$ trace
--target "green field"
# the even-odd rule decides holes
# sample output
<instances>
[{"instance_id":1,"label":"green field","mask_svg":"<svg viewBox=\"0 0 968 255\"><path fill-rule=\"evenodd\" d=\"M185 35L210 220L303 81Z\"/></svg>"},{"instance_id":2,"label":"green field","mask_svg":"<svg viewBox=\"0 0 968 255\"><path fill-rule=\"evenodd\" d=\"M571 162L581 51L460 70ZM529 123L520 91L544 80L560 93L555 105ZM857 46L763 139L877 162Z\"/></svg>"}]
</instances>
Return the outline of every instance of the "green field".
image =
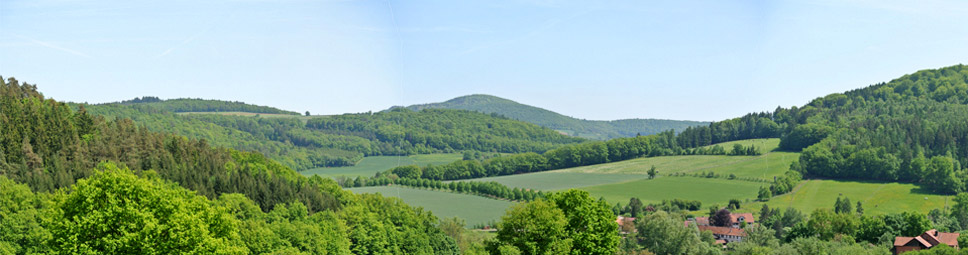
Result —
<instances>
[{"instance_id":1,"label":"green field","mask_svg":"<svg viewBox=\"0 0 968 255\"><path fill-rule=\"evenodd\" d=\"M688 200L697 200L702 202L704 207L714 204L725 205L729 199L755 199L760 186L769 186L769 183L764 183L722 179L687 177L662 177L651 180L646 179L634 181L580 188L589 192L593 197L604 197L609 203L613 204L618 202L627 203L631 197L637 197L647 204L658 203L663 200L676 198Z\"/></svg>"},{"instance_id":2,"label":"green field","mask_svg":"<svg viewBox=\"0 0 968 255\"><path fill-rule=\"evenodd\" d=\"M640 158L631 160L588 166L557 170L563 172L596 173L625 174L645 174L651 166L656 166L660 176L675 173L684 173L689 174L703 172L713 172L723 175L734 174L738 177L745 177L772 180L772 176L779 176L788 170L791 163L799 158L799 153L772 151L779 144L779 139L755 139L719 144L728 148L734 143L739 143L745 146L754 144L765 154L758 156L735 156L701 155L671 156L662 157Z\"/></svg>"},{"instance_id":3,"label":"green field","mask_svg":"<svg viewBox=\"0 0 968 255\"><path fill-rule=\"evenodd\" d=\"M399 166L412 165L425 166L430 164L435 165L439 165L451 163L463 159L462 154L429 154L405 156L380 156L366 157L354 166L346 167L337 167L315 168L300 172L301 174L309 176L314 175L318 175L331 178L341 176L353 177L360 176L372 177L375 173L390 169Z\"/></svg>"},{"instance_id":4,"label":"green field","mask_svg":"<svg viewBox=\"0 0 968 255\"><path fill-rule=\"evenodd\" d=\"M379 187L371 187L355 188L347 189L357 193L379 193L388 197L398 197L405 201L409 205L422 207L430 211L439 218L459 217L465 220L468 227L478 224L483 224L492 221L497 221L504 215L505 211L513 202L491 199L473 195L459 194L441 191L436 191L394 186L381 186Z\"/></svg>"},{"instance_id":5,"label":"green field","mask_svg":"<svg viewBox=\"0 0 968 255\"><path fill-rule=\"evenodd\" d=\"M773 151L780 139L758 139L733 142L745 145L755 144L765 155L752 156L678 156L643 158L597 165L526 174L473 179L476 181L495 181L508 186L549 191L577 188L588 191L595 197L603 197L610 203L627 203L630 197L638 197L646 203L658 203L663 200L676 198L701 201L704 208L714 204L725 205L729 199L755 200L759 187L768 187L770 183L715 178L675 177L667 176L673 173L687 173L714 172L724 176L734 174L738 177L748 177L769 180L786 172L791 163L799 158L799 153ZM804 180L793 192L773 198L767 204L774 208L793 207L808 213L817 208L831 208L838 195L847 196L853 202L861 201L867 213L893 213L905 211L927 212L932 209L944 207L949 197L924 193L914 184L820 180ZM444 216L460 216L471 222L480 222L498 217L508 206L504 202L473 196L434 191L380 187L353 190L380 189L390 189L403 192L404 198L408 203L416 203ZM742 211L758 212L763 202L744 203ZM659 178L648 180L645 173L653 164L659 171ZM470 197L498 202L494 208L481 208L489 204L465 199ZM493 216L481 216L479 211L489 211ZM725 143L721 146L731 149L732 143ZM456 160L460 155L452 155ZM412 196L425 196L420 199ZM475 210L463 210L469 207Z\"/></svg>"},{"instance_id":6,"label":"green field","mask_svg":"<svg viewBox=\"0 0 968 255\"><path fill-rule=\"evenodd\" d=\"M760 186L770 186L765 182L687 177L669 177L668 174L679 173L690 174L704 172L714 172L725 177L732 173L738 177L758 178L771 181L773 176L780 176L789 169L790 164L799 158L799 153L773 151L778 145L780 139L756 139L719 144L729 150L734 142L745 146L754 145L765 154L758 156L718 156L696 155L643 158L597 165L578 167L544 172L474 179L474 181L495 181L510 187L528 188L547 191L577 188L589 191L594 197L604 197L611 203L619 202L627 203L630 197L637 197L648 203L658 203L665 199L676 198L701 201L704 205L725 204L730 199L755 199ZM653 164L659 172L659 178L647 180L646 172Z\"/></svg>"},{"instance_id":7,"label":"green field","mask_svg":"<svg viewBox=\"0 0 968 255\"><path fill-rule=\"evenodd\" d=\"M493 177L474 179L468 181L494 181L513 188L515 187L548 191L555 190L561 190L606 184L623 182L647 178L647 175L641 174L607 174L593 173L571 172L550 171L548 172L542 172L526 174Z\"/></svg>"},{"instance_id":8,"label":"green field","mask_svg":"<svg viewBox=\"0 0 968 255\"><path fill-rule=\"evenodd\" d=\"M941 209L948 203L952 203L949 196L931 194L921 190L917 185L900 183L866 182L822 180L808 180L801 183L793 192L772 198L767 204L772 208L780 208L793 207L807 213L819 208L828 208L832 209L837 197L841 195L849 198L854 205L858 201L862 202L865 212L877 214L890 213L897 213L907 211L915 211L926 213L935 208ZM763 203L755 203L748 206L751 210L758 210Z\"/></svg>"}]
</instances>

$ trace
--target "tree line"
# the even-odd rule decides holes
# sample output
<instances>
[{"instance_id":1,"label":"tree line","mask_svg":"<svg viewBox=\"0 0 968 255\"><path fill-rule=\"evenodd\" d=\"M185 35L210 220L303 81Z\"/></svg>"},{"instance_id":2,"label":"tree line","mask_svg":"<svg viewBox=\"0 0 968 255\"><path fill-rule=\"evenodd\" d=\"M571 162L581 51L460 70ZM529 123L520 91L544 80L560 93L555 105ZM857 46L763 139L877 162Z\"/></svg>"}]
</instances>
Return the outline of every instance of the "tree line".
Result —
<instances>
[{"instance_id":1,"label":"tree line","mask_svg":"<svg viewBox=\"0 0 968 255\"><path fill-rule=\"evenodd\" d=\"M394 176L381 175L374 178L368 178L361 176L354 178L337 178L337 181L343 188L397 185L420 188L443 190L458 193L463 193L501 199L516 201L531 201L545 196L545 192L528 189L510 188L497 182L491 181L487 182L471 181L465 181L443 182L439 180L433 180L417 178L401 178Z\"/></svg>"},{"instance_id":2,"label":"tree line","mask_svg":"<svg viewBox=\"0 0 968 255\"><path fill-rule=\"evenodd\" d=\"M299 115L297 112L287 111L272 107L247 104L242 102L234 101L212 100L184 98L163 100L157 97L147 96L109 104L120 104L125 105L142 104L146 104L166 111L179 113L184 112L238 112L257 113L274 114Z\"/></svg>"}]
</instances>

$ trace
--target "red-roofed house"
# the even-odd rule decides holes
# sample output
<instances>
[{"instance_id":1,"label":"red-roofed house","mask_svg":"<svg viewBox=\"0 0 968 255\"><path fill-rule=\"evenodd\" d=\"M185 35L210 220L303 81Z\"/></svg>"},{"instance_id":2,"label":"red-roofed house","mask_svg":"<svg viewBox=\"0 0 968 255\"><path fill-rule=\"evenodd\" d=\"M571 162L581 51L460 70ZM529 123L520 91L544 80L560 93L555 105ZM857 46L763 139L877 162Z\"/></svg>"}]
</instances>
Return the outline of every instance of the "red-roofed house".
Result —
<instances>
[{"instance_id":1,"label":"red-roofed house","mask_svg":"<svg viewBox=\"0 0 968 255\"><path fill-rule=\"evenodd\" d=\"M695 221L698 226L708 226L710 225L708 217L695 217Z\"/></svg>"},{"instance_id":2,"label":"red-roofed house","mask_svg":"<svg viewBox=\"0 0 968 255\"><path fill-rule=\"evenodd\" d=\"M726 225L735 228L741 228L743 221L748 225L753 224L755 221L752 213L730 213L730 222ZM694 220L697 226L710 226L709 217L695 217Z\"/></svg>"},{"instance_id":3,"label":"red-roofed house","mask_svg":"<svg viewBox=\"0 0 968 255\"><path fill-rule=\"evenodd\" d=\"M713 235L719 244L721 240L723 244L724 243L737 242L742 242L747 235L743 229L727 227L705 226L698 226L700 231L710 231Z\"/></svg>"},{"instance_id":4,"label":"red-roofed house","mask_svg":"<svg viewBox=\"0 0 968 255\"><path fill-rule=\"evenodd\" d=\"M734 228L739 228L741 227L741 223L745 222L747 226L748 225L754 223L754 218L752 213L731 213L730 216L730 225Z\"/></svg>"},{"instance_id":5,"label":"red-roofed house","mask_svg":"<svg viewBox=\"0 0 968 255\"><path fill-rule=\"evenodd\" d=\"M940 232L934 229L931 229L920 235L915 237L896 237L894 243L894 254L900 254L906 252L927 249L940 245L946 245L954 248L959 249L957 238L961 235L958 233L950 233Z\"/></svg>"}]
</instances>

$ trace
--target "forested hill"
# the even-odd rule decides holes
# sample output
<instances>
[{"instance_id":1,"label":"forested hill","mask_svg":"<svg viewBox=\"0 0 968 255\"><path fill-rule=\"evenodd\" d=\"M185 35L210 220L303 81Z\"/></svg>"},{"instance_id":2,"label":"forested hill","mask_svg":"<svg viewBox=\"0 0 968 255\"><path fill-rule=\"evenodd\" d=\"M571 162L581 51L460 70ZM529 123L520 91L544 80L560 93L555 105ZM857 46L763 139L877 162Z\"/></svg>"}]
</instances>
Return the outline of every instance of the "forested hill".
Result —
<instances>
[{"instance_id":1,"label":"forested hill","mask_svg":"<svg viewBox=\"0 0 968 255\"><path fill-rule=\"evenodd\" d=\"M440 103L423 104L404 107L411 110L418 111L425 109L456 109L489 113L496 113L514 119L529 122L545 127L564 132L570 135L591 139L604 140L622 137L632 137L638 135L648 135L655 134L672 129L680 132L687 127L709 124L705 122L652 119L629 119L610 121L597 121L577 119L541 108L523 104L510 100L494 96L477 94L459 97Z\"/></svg>"},{"instance_id":2,"label":"forested hill","mask_svg":"<svg viewBox=\"0 0 968 255\"><path fill-rule=\"evenodd\" d=\"M772 112L757 113L730 120L713 123L708 126L688 129L677 137L678 143L686 147L701 146L724 141L754 138L781 137L781 149L797 151L802 150L801 157L792 167L807 177L913 182L924 185L925 190L949 194L968 190L968 123L968 66L958 65L944 68L919 71L890 81L842 93L837 93L814 99L803 107L779 108Z\"/></svg>"},{"instance_id":3,"label":"forested hill","mask_svg":"<svg viewBox=\"0 0 968 255\"><path fill-rule=\"evenodd\" d=\"M152 106L166 111L179 113L184 112L240 112L253 113L276 114L299 115L299 113L279 109L274 107L254 105L236 101L230 101L184 98L163 100L157 97L147 96L108 104L114 104L131 105L140 104Z\"/></svg>"},{"instance_id":4,"label":"forested hill","mask_svg":"<svg viewBox=\"0 0 968 255\"><path fill-rule=\"evenodd\" d=\"M86 110L92 114L110 118L128 118L154 132L166 132L197 139L204 139L215 145L247 151L259 152L287 166L300 171L316 167L353 165L365 156L388 155L403 155L467 151L497 152L508 153L533 152L540 153L566 144L583 142L583 139L562 135L550 129L528 123L482 113L440 109L416 112L410 110L311 117L271 118L215 114L178 114L164 108L165 102L87 105Z\"/></svg>"},{"instance_id":5,"label":"forested hill","mask_svg":"<svg viewBox=\"0 0 968 255\"><path fill-rule=\"evenodd\" d=\"M436 227L439 219L421 209L409 207L400 200L373 195L355 195L339 188L334 181L316 176L307 178L259 154L212 146L204 141L150 131L126 119L109 120L91 114L81 105L76 111L66 104L45 98L34 86L10 78L5 82L0 79L0 230L0 254L276 254L457 254L459 250L454 240Z\"/></svg>"}]
</instances>

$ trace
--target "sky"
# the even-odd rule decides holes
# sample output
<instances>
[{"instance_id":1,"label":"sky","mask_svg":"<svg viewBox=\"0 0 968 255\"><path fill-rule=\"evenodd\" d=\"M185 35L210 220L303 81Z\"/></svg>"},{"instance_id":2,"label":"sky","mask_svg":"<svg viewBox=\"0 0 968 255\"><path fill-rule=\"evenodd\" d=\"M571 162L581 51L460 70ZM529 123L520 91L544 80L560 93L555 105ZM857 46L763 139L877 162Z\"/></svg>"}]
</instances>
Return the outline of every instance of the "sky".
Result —
<instances>
[{"instance_id":1,"label":"sky","mask_svg":"<svg viewBox=\"0 0 968 255\"><path fill-rule=\"evenodd\" d=\"M340 114L382 110L393 106L445 101L466 94L491 94L583 119L606 120L629 118L651 118L714 121L777 108L802 105L814 98L887 81L918 70L968 63L968 1L919 0L701 1L412 0L402 1L303 0L119 1L63 0L4 0L0 2L0 75L38 85L44 95L58 100L95 103L119 101L144 96L167 98L200 98L239 101L316 114Z\"/></svg>"}]
</instances>

